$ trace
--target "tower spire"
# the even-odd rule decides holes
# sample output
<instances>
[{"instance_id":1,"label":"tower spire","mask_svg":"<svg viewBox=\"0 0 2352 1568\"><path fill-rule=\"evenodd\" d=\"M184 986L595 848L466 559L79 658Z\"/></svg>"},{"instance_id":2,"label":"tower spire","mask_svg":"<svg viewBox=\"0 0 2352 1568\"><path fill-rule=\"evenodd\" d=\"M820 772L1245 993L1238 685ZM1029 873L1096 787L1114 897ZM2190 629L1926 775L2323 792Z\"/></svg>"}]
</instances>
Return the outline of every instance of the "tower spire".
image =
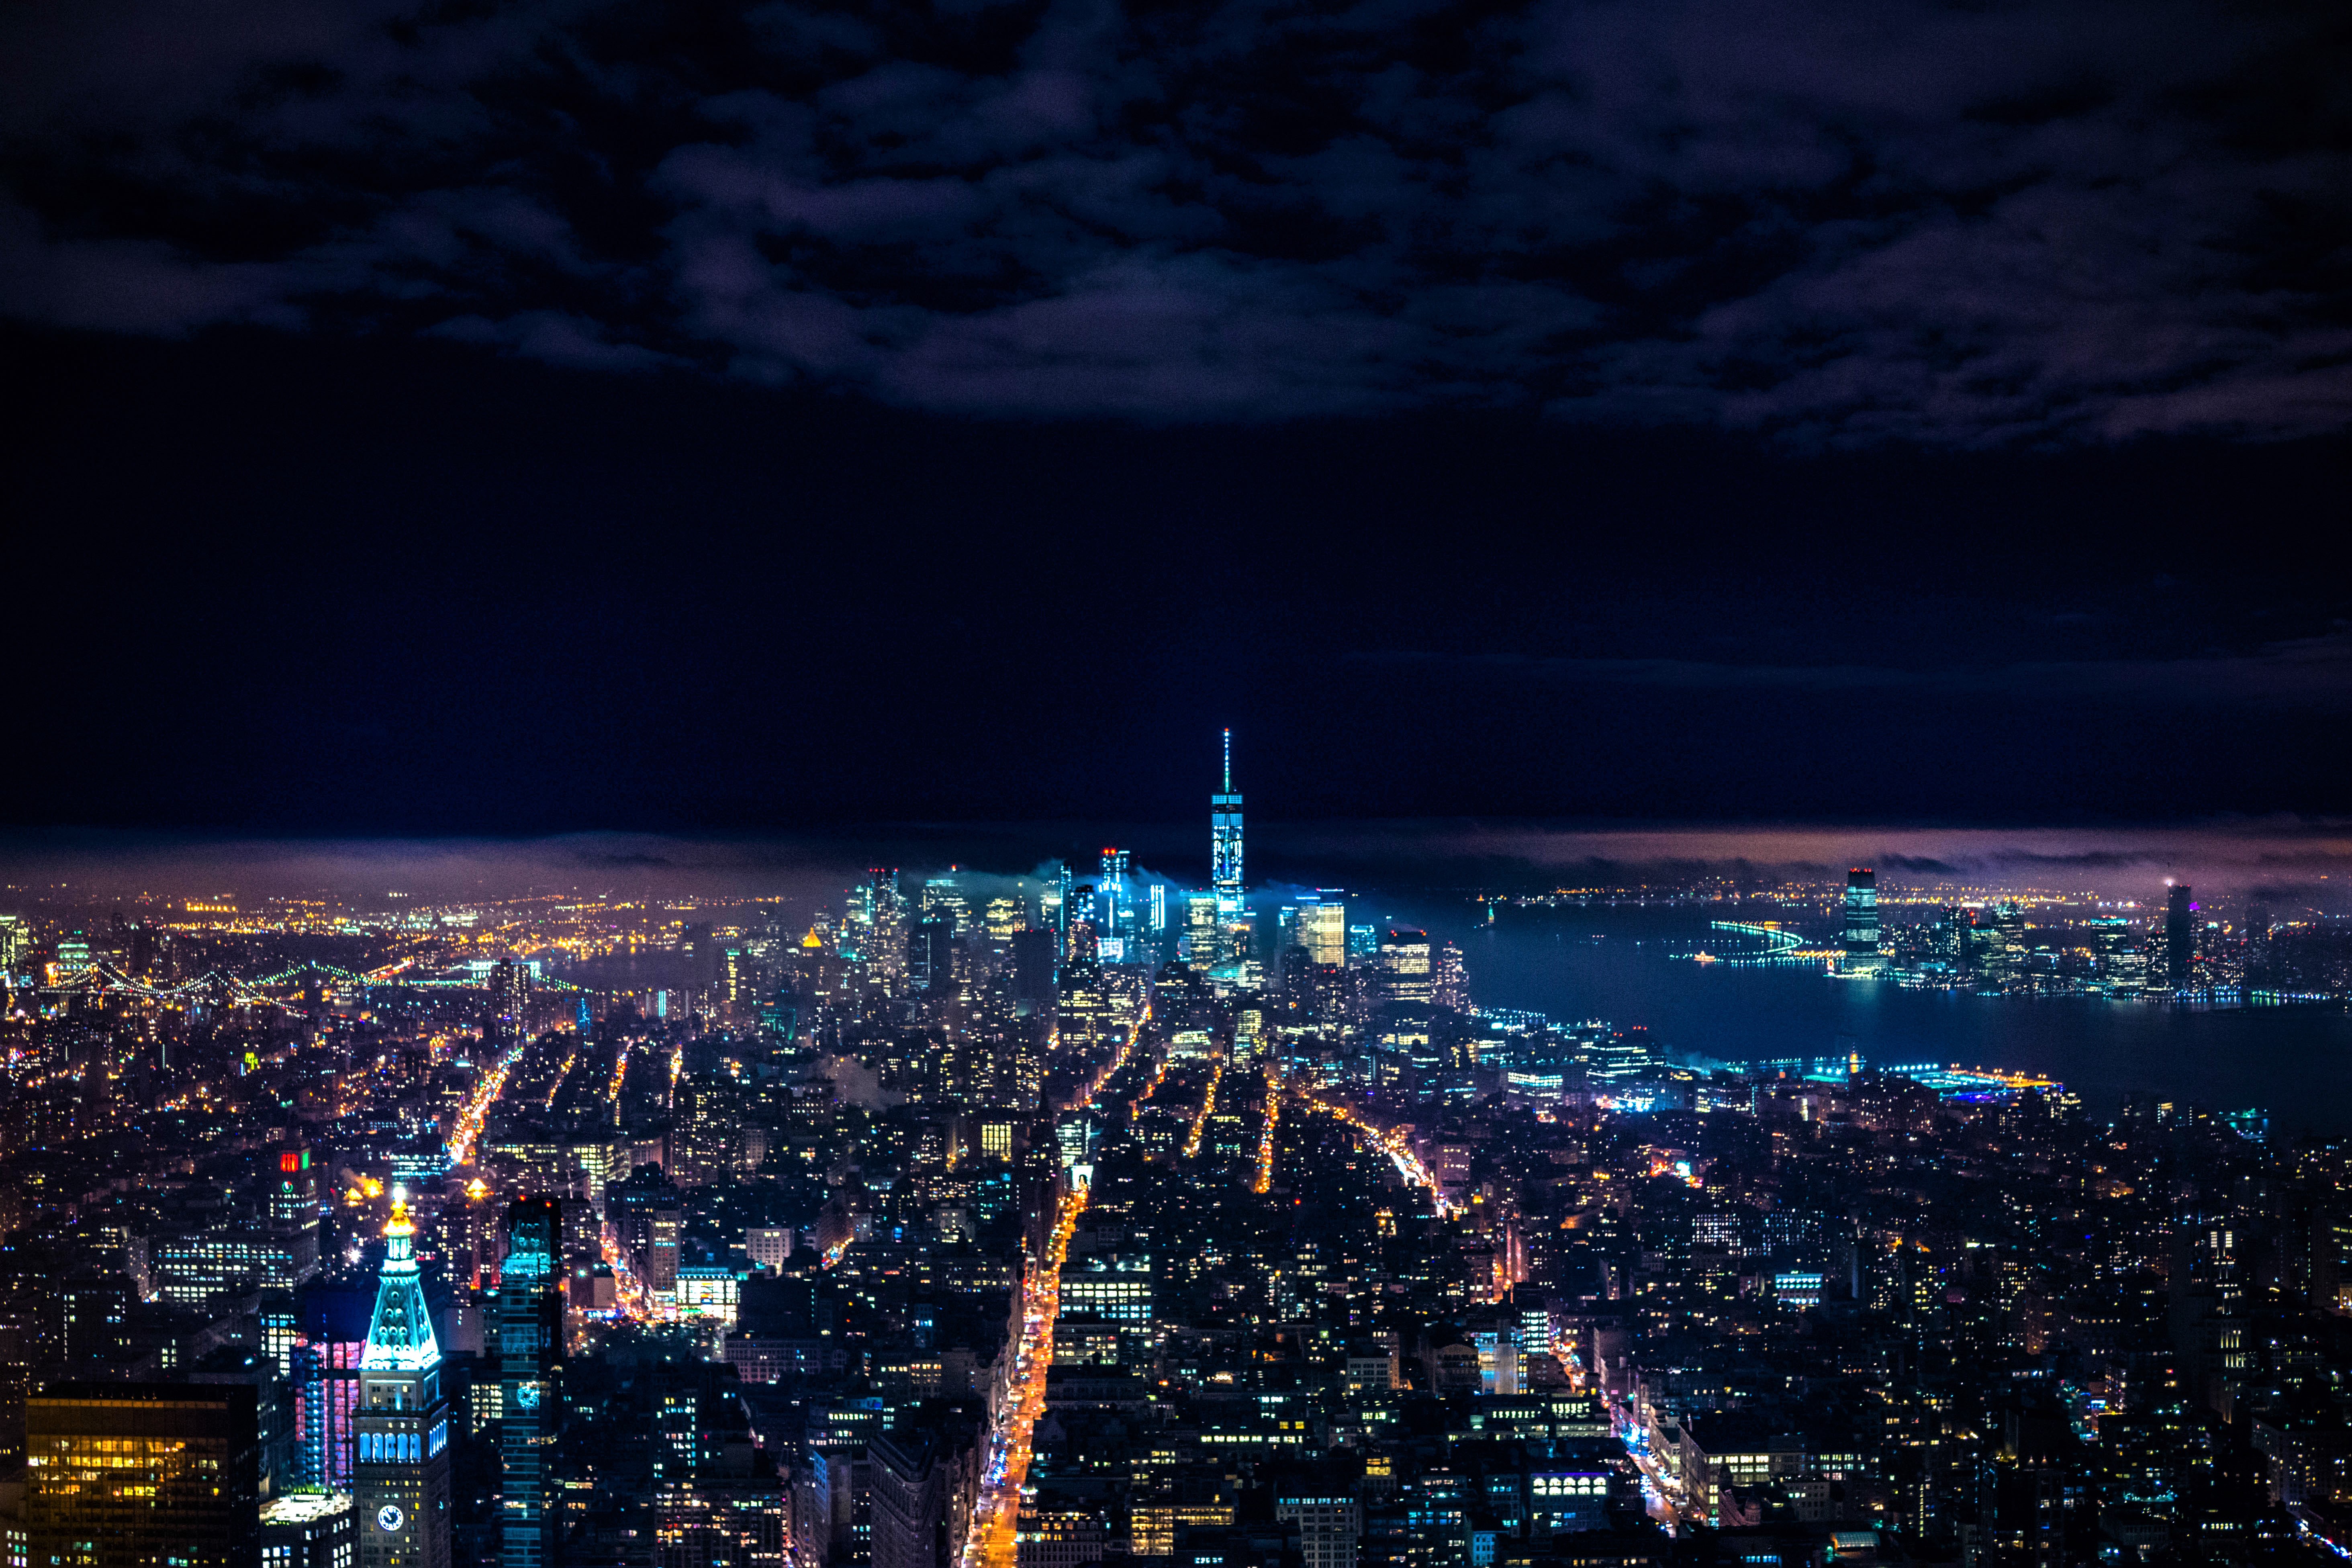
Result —
<instances>
[{"instance_id":1,"label":"tower spire","mask_svg":"<svg viewBox=\"0 0 2352 1568\"><path fill-rule=\"evenodd\" d=\"M1233 789L1231 772L1231 731L1223 731L1223 788L1212 795L1212 885L1222 921L1238 918L1244 909L1243 861L1243 797Z\"/></svg>"}]
</instances>

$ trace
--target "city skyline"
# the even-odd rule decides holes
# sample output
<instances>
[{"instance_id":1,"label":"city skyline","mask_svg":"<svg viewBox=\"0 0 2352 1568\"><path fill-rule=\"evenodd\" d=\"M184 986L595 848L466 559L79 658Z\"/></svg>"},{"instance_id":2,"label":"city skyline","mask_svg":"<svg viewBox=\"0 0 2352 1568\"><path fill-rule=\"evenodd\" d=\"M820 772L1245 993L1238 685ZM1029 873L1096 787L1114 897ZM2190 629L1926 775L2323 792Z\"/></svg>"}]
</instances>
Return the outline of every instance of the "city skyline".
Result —
<instances>
[{"instance_id":1,"label":"city skyline","mask_svg":"<svg viewBox=\"0 0 2352 1568\"><path fill-rule=\"evenodd\" d=\"M0 491L11 526L0 815L0 1568L2339 1568L2352 1554L2352 35L2339 0L18 0L0 14Z\"/></svg>"}]
</instances>

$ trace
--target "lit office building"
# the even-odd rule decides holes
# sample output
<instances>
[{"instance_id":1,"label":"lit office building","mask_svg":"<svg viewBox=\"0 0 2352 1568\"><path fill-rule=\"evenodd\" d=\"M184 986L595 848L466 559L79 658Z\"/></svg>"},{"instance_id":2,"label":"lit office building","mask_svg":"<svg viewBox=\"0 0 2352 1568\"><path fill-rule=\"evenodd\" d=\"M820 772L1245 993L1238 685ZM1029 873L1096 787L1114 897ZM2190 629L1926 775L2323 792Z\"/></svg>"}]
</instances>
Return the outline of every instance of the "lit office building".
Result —
<instances>
[{"instance_id":1,"label":"lit office building","mask_svg":"<svg viewBox=\"0 0 2352 1568\"><path fill-rule=\"evenodd\" d=\"M1657 1062L1645 1032L1637 1028L1622 1032L1612 1030L1596 1036L1585 1047L1588 1078L1597 1086L1614 1088L1645 1076L1654 1070Z\"/></svg>"},{"instance_id":2,"label":"lit office building","mask_svg":"<svg viewBox=\"0 0 2352 1568\"><path fill-rule=\"evenodd\" d=\"M26 1467L24 1523L31 1563L89 1568L144 1568L166 1563L192 1568L250 1568L259 1554L259 1441L255 1390L237 1384L144 1384L85 1383L58 1384L27 1398L25 1406Z\"/></svg>"},{"instance_id":3,"label":"lit office building","mask_svg":"<svg viewBox=\"0 0 2352 1568\"><path fill-rule=\"evenodd\" d=\"M1183 959L1196 969L1213 968L1219 960L1219 927L1217 897L1213 893L1186 894Z\"/></svg>"},{"instance_id":4,"label":"lit office building","mask_svg":"<svg viewBox=\"0 0 2352 1568\"><path fill-rule=\"evenodd\" d=\"M1320 965L1343 966L1347 960L1346 905L1340 889L1321 889L1303 897L1297 912L1293 939L1306 951L1311 962Z\"/></svg>"},{"instance_id":5,"label":"lit office building","mask_svg":"<svg viewBox=\"0 0 2352 1568\"><path fill-rule=\"evenodd\" d=\"M1379 955L1384 994L1388 1001L1425 1005L1433 999L1431 943L1427 932L1415 929L1392 929L1386 931L1380 943Z\"/></svg>"}]
</instances>

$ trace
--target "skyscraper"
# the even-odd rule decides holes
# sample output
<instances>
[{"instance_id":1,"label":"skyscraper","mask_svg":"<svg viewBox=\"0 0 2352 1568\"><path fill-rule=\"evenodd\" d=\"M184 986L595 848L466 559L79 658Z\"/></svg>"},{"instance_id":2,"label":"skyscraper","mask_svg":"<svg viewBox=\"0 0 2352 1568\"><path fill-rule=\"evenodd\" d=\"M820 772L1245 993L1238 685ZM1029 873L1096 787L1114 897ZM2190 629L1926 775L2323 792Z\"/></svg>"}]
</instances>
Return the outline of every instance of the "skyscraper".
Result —
<instances>
[{"instance_id":1,"label":"skyscraper","mask_svg":"<svg viewBox=\"0 0 2352 1568\"><path fill-rule=\"evenodd\" d=\"M1243 796L1233 789L1231 764L1231 731L1223 731L1223 790L1212 795L1212 885L1221 922L1238 917L1244 907ZM1196 953L1194 963L1203 962Z\"/></svg>"},{"instance_id":2,"label":"skyscraper","mask_svg":"<svg viewBox=\"0 0 2352 1568\"><path fill-rule=\"evenodd\" d=\"M505 1215L509 1250L502 1268L499 1294L500 1373L501 1568L546 1568L554 1539L554 1515L549 1506L547 1460L553 1439L554 1372L562 1343L562 1314L557 1265L562 1236L562 1208L556 1198L542 1195L517 1198Z\"/></svg>"},{"instance_id":3,"label":"skyscraper","mask_svg":"<svg viewBox=\"0 0 2352 1568\"><path fill-rule=\"evenodd\" d=\"M499 962L490 970L485 1037L494 1044L510 1044L522 1038L526 1032L530 985L529 972L522 963L510 957Z\"/></svg>"},{"instance_id":4,"label":"skyscraper","mask_svg":"<svg viewBox=\"0 0 2352 1568\"><path fill-rule=\"evenodd\" d=\"M1847 973L1877 974L1883 966L1879 950L1880 928L1874 868L1854 867L1849 870L1844 897L1843 950L1843 967Z\"/></svg>"},{"instance_id":5,"label":"skyscraper","mask_svg":"<svg viewBox=\"0 0 2352 1568\"><path fill-rule=\"evenodd\" d=\"M1013 940L1013 968L1015 996L1033 1004L1049 1004L1054 994L1059 963L1059 939L1053 928L1038 927L1015 931Z\"/></svg>"},{"instance_id":6,"label":"skyscraper","mask_svg":"<svg viewBox=\"0 0 2352 1568\"><path fill-rule=\"evenodd\" d=\"M887 994L897 994L902 991L907 963L907 911L897 868L874 868L871 873L872 921L869 963Z\"/></svg>"},{"instance_id":7,"label":"skyscraper","mask_svg":"<svg viewBox=\"0 0 2352 1568\"><path fill-rule=\"evenodd\" d=\"M669 1142L671 1177L680 1187L694 1187L726 1181L731 1173L741 1125L741 1110L735 1081L722 1073L687 1074L678 1079L673 1100L673 1122Z\"/></svg>"},{"instance_id":8,"label":"skyscraper","mask_svg":"<svg viewBox=\"0 0 2352 1568\"><path fill-rule=\"evenodd\" d=\"M1136 916L1129 887L1130 851L1108 847L1101 851L1100 874L1097 884L1099 929L1104 935L1124 939L1132 934Z\"/></svg>"},{"instance_id":9,"label":"skyscraper","mask_svg":"<svg viewBox=\"0 0 2352 1568\"><path fill-rule=\"evenodd\" d=\"M2167 972L2165 982L2170 990L2185 990L2192 984L2196 942L2196 916L2198 906L2193 902L2191 887L2184 883L2168 886L2164 930Z\"/></svg>"},{"instance_id":10,"label":"skyscraper","mask_svg":"<svg viewBox=\"0 0 2352 1568\"><path fill-rule=\"evenodd\" d=\"M955 926L952 918L943 914L914 922L908 937L908 983L913 992L924 994L943 994L952 990L954 980L954 945Z\"/></svg>"},{"instance_id":11,"label":"skyscraper","mask_svg":"<svg viewBox=\"0 0 2352 1568\"><path fill-rule=\"evenodd\" d=\"M1341 890L1327 888L1301 897L1295 930L1296 943L1307 952L1311 961L1318 965L1344 966L1347 961L1346 907Z\"/></svg>"},{"instance_id":12,"label":"skyscraper","mask_svg":"<svg viewBox=\"0 0 2352 1568\"><path fill-rule=\"evenodd\" d=\"M1101 928L1097 912L1096 891L1091 886L1080 885L1072 890L1066 910L1064 959L1072 965L1098 963Z\"/></svg>"},{"instance_id":13,"label":"skyscraper","mask_svg":"<svg viewBox=\"0 0 2352 1568\"><path fill-rule=\"evenodd\" d=\"M1194 969L1205 971L1216 965L1221 960L1219 942L1218 899L1215 894L1195 894L1186 895L1182 956Z\"/></svg>"},{"instance_id":14,"label":"skyscraper","mask_svg":"<svg viewBox=\"0 0 2352 1568\"><path fill-rule=\"evenodd\" d=\"M360 1568L448 1568L451 1561L450 1459L447 1450L451 1416L442 1383L441 1359L415 1256L415 1231L403 1194L395 1189L394 1212L385 1228L386 1255L360 1371L360 1405L353 1422L357 1451L353 1488L361 1538Z\"/></svg>"},{"instance_id":15,"label":"skyscraper","mask_svg":"<svg viewBox=\"0 0 2352 1568\"><path fill-rule=\"evenodd\" d=\"M1433 998L1431 940L1425 931L1413 928L1389 929L1381 939L1379 952L1382 995L1388 1002L1428 1005Z\"/></svg>"},{"instance_id":16,"label":"skyscraper","mask_svg":"<svg viewBox=\"0 0 2352 1568\"><path fill-rule=\"evenodd\" d=\"M90 1568L141 1568L169 1563L194 1568L247 1568L258 1559L259 1445L255 1389L247 1385L87 1383L57 1384L25 1400L26 1490L24 1504L30 1563Z\"/></svg>"}]
</instances>

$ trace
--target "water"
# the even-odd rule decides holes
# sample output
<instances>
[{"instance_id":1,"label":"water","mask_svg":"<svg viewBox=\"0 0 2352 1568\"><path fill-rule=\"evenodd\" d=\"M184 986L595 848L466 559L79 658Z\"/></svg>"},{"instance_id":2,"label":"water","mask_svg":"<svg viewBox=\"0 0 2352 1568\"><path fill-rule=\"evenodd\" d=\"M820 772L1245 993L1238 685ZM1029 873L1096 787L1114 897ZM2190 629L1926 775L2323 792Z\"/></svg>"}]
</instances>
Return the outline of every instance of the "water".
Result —
<instances>
[{"instance_id":1,"label":"water","mask_svg":"<svg viewBox=\"0 0 2352 1568\"><path fill-rule=\"evenodd\" d=\"M1821 1057L1856 1048L1872 1063L1931 1062L2034 1072L2065 1082L2095 1115L2110 1115L2123 1094L2136 1089L2218 1110L2266 1108L2280 1135L2302 1130L2352 1135L2352 1016L2328 1007L2207 1011L2091 998L1982 997L1901 990L1889 984L1833 980L1814 970L1702 965L1671 956L1705 942L1708 916L1690 910L1505 910L1496 926L1436 921L1464 944L1473 994L1482 1005L1525 1008L1564 1021L1594 1017L1648 1027L1666 1047L1730 1061ZM1726 952L1726 937L1704 944Z\"/></svg>"}]
</instances>

